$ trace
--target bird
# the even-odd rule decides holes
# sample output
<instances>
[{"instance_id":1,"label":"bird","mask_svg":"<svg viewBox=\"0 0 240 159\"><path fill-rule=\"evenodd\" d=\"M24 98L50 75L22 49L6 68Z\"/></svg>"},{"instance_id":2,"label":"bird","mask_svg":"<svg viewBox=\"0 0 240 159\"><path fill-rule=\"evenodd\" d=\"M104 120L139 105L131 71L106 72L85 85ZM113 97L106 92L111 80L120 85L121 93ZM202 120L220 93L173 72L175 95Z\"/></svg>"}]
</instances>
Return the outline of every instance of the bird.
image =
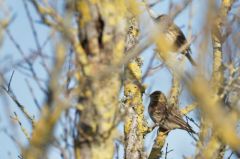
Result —
<instances>
[{"instance_id":1,"label":"bird","mask_svg":"<svg viewBox=\"0 0 240 159\"><path fill-rule=\"evenodd\" d=\"M187 122L183 120L181 112L176 108L178 107L168 105L168 102L166 96L160 91L154 91L154 92L150 94L150 102L148 108L148 112L150 116L151 120L152 119L156 126L159 126L159 130L163 132L168 132L175 129L179 129L186 130L187 132L195 134L195 132Z\"/></svg>"},{"instance_id":2,"label":"bird","mask_svg":"<svg viewBox=\"0 0 240 159\"><path fill-rule=\"evenodd\" d=\"M180 50L178 49L182 49L184 50L180 52L184 55L185 55L190 62L193 66L196 66L196 62L193 59L190 54L191 52L190 46L187 45L187 41L185 36L184 34L179 27L175 24L170 16L165 14L162 14L153 19L154 21L160 28L160 32L161 30L162 35L164 35L170 45L172 46L170 52L176 52Z\"/></svg>"}]
</instances>

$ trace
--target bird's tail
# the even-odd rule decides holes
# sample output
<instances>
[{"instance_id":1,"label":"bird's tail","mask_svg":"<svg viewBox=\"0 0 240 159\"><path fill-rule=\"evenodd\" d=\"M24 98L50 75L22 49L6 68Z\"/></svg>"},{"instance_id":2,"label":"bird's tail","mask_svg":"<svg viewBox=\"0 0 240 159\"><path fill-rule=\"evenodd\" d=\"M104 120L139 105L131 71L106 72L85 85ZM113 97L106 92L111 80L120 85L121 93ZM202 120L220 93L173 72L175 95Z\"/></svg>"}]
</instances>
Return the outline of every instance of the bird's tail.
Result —
<instances>
[{"instance_id":1,"label":"bird's tail","mask_svg":"<svg viewBox=\"0 0 240 159\"><path fill-rule=\"evenodd\" d=\"M196 62L194 61L189 52L188 52L185 54L188 59L193 66L197 66Z\"/></svg>"},{"instance_id":2,"label":"bird's tail","mask_svg":"<svg viewBox=\"0 0 240 159\"><path fill-rule=\"evenodd\" d=\"M195 141L197 142L198 141L197 137L193 136L197 134L195 133L188 132L188 133L194 140Z\"/></svg>"},{"instance_id":3,"label":"bird's tail","mask_svg":"<svg viewBox=\"0 0 240 159\"><path fill-rule=\"evenodd\" d=\"M193 136L198 134L192 129L192 128L187 121L186 124L185 129L192 138L196 141L198 141L197 137ZM188 119L190 118L186 116L187 120Z\"/></svg>"}]
</instances>

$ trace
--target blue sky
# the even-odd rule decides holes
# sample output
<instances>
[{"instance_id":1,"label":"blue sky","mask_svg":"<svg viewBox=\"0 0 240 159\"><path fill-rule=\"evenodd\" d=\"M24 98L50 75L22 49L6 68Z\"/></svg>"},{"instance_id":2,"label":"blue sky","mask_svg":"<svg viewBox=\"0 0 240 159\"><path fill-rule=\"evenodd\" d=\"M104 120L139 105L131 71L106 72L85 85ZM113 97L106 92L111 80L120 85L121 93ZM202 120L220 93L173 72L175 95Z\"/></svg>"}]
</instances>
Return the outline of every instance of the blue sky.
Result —
<instances>
[{"instance_id":1,"label":"blue sky","mask_svg":"<svg viewBox=\"0 0 240 159\"><path fill-rule=\"evenodd\" d=\"M5 75L6 79L10 79L12 71L15 71L11 85L12 90L16 94L17 98L26 108L30 114L36 117L38 113L37 108L34 103L32 99L31 94L27 86L26 81L27 77L17 70L11 67L10 66L20 60L23 60L19 53L6 34L4 36L5 40L2 47L0 51L0 57L1 61L0 68L12 68ZM21 47L26 54L26 56L30 55L36 48L28 20L21 0L12 0L7 2L12 14L15 18L9 27L9 29L12 34L17 42ZM24 145L26 145L27 141L25 137L16 123L13 124L16 126L13 126L10 119L10 115L13 116L13 112L17 113L19 118L28 131L30 130L30 125L23 116L21 112L8 96L3 92L1 92L1 102L0 106L2 111L0 113L0 129L6 128L9 133L20 142ZM0 154L1 158L5 159L10 158L17 158L19 151L16 146L7 135L0 130ZM46 38L48 34L46 27L40 24L35 24L38 29L39 38L42 43ZM38 98L40 103L43 101L43 94L39 90L35 83L28 79L28 81L33 88L35 93ZM39 67L39 64L33 65L39 76L46 79L46 75L41 67ZM36 15L31 6L30 8L33 17L36 21ZM46 53L51 49L48 45L44 51ZM6 101L5 103L2 101Z\"/></svg>"}]
</instances>

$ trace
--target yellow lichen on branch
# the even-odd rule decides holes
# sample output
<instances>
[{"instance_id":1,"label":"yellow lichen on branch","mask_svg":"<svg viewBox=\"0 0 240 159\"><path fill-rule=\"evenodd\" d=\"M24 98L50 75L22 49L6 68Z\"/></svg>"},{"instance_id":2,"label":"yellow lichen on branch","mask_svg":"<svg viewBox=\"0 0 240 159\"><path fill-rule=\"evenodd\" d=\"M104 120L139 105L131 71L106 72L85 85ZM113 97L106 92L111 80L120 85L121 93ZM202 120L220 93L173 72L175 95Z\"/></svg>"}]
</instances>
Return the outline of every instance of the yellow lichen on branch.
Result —
<instances>
[{"instance_id":1,"label":"yellow lichen on branch","mask_svg":"<svg viewBox=\"0 0 240 159\"><path fill-rule=\"evenodd\" d=\"M142 101L142 87L141 82L142 74L141 67L142 63L140 59L136 58L130 62L125 69L125 77L126 75L124 86L124 95L126 99L125 103L126 107L127 115L125 118L124 128L125 142L125 157L126 159L131 158L143 158L144 136L148 128L146 126L143 113L144 111L144 107ZM131 49L137 44L138 40L138 33L137 33L139 30L137 21L135 18L131 18L129 22L130 22L127 38L126 51L130 50Z\"/></svg>"},{"instance_id":2,"label":"yellow lichen on branch","mask_svg":"<svg viewBox=\"0 0 240 159\"><path fill-rule=\"evenodd\" d=\"M126 83L124 86L124 94L126 98L126 103L125 101L127 111L127 115L125 119L124 130L126 147L125 148L125 158L138 158L143 155L142 152L143 148L144 138L143 138L147 129L146 124L145 126L144 116L143 111L144 113L144 108L142 102L142 96L141 89L137 84L131 83Z\"/></svg>"},{"instance_id":3,"label":"yellow lichen on branch","mask_svg":"<svg viewBox=\"0 0 240 159\"><path fill-rule=\"evenodd\" d=\"M175 76L173 73L172 85L170 93L169 103L172 107L173 106L177 107L178 105L179 98L180 92L180 85L178 77L175 73Z\"/></svg>"},{"instance_id":4,"label":"yellow lichen on branch","mask_svg":"<svg viewBox=\"0 0 240 159\"><path fill-rule=\"evenodd\" d=\"M138 63L135 61L133 61L128 64L128 69L131 74L133 77L131 77L139 82L141 81L141 74L142 76L141 72L141 68L140 68Z\"/></svg>"},{"instance_id":5,"label":"yellow lichen on branch","mask_svg":"<svg viewBox=\"0 0 240 159\"><path fill-rule=\"evenodd\" d=\"M164 132L159 132L156 138L150 154L148 159L160 159L158 158L162 157L163 151L162 153L162 149L165 143L165 141L168 135L168 133Z\"/></svg>"},{"instance_id":6,"label":"yellow lichen on branch","mask_svg":"<svg viewBox=\"0 0 240 159\"><path fill-rule=\"evenodd\" d=\"M87 5L87 1L76 1L76 10L77 12L81 12L81 21L79 21L80 23L79 25L82 27L92 19L90 12L90 9L88 3Z\"/></svg>"}]
</instances>

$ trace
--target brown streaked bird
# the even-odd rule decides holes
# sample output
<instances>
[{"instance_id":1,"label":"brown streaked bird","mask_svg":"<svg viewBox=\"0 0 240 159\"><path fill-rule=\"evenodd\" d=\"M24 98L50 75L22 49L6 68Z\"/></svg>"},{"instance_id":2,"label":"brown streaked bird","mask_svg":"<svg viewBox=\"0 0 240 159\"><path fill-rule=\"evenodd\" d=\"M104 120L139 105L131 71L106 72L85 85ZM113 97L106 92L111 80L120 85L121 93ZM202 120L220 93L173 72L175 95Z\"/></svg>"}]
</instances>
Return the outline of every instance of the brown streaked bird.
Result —
<instances>
[{"instance_id":1,"label":"brown streaked bird","mask_svg":"<svg viewBox=\"0 0 240 159\"><path fill-rule=\"evenodd\" d=\"M168 105L168 102L166 96L160 91L155 91L151 94L150 95L150 103L148 108L148 112L151 118L159 128L159 130L164 131L169 131L175 129L182 129L187 131L190 133L195 133L189 124L183 120L181 112L175 107L171 106Z\"/></svg>"},{"instance_id":2,"label":"brown streaked bird","mask_svg":"<svg viewBox=\"0 0 240 159\"><path fill-rule=\"evenodd\" d=\"M155 23L160 26L161 30L161 31L166 37L166 38L171 45L173 46L171 51L176 52L180 50L178 49L184 49L181 53L187 57L187 58L193 66L196 66L196 62L193 59L190 54L191 53L190 46L187 45L187 41L185 36L178 26L174 23L171 17L165 14L163 14L154 19Z\"/></svg>"}]
</instances>

